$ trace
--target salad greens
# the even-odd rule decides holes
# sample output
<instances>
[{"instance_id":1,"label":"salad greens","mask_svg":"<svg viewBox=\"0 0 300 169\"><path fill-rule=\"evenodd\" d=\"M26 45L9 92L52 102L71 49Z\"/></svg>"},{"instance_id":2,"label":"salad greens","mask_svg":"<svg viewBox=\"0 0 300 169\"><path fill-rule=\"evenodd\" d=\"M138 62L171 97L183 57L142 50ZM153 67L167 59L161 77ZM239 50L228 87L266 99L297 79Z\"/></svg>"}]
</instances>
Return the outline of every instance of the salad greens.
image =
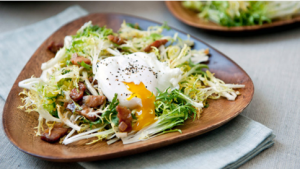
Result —
<instances>
[{"instance_id":1,"label":"salad greens","mask_svg":"<svg viewBox=\"0 0 300 169\"><path fill-rule=\"evenodd\" d=\"M117 140L122 139L123 143L127 144L147 139L162 134L175 131L182 132L178 129L174 129L175 126L181 125L189 118L194 119L199 118L204 107L208 107L207 99L217 99L221 97L225 97L229 100L234 100L240 92L232 90L235 88L243 88L245 85L226 84L221 80L215 77L208 69L207 65L198 63L208 61L209 49L196 50L191 47L194 43L188 35L186 39L179 38L177 33L172 36L164 36L162 33L163 29L170 29L166 24L159 26L153 26L149 27L145 30L141 29L138 24L129 24L124 21L118 33L114 33L112 29L93 25L91 21L86 23L78 30L76 35L64 37L64 47L57 52L54 58L42 64L43 74L38 78L33 77L20 82L19 86L25 89L20 93L24 105L18 106L26 112L35 112L39 113L39 119L36 135L41 136L47 126L51 133L56 123L63 123L65 127L70 129L69 133L60 139L60 143L66 145L83 139L96 138L87 144L91 144L104 139L108 140L107 144L111 144ZM85 109L81 103L71 98L70 94L73 90L80 91L80 83L84 83L86 87L85 96L103 96L103 92L98 86L94 84L94 77L97 71L97 63L108 57L113 57L117 55L125 55L137 52L143 52L143 49L154 42L161 39L166 39L171 43L157 47L153 46L152 51L160 62L164 62L171 68L179 68L182 72L179 81L179 88L169 88L164 91L158 91L155 102L154 101L156 121L148 126L139 131L125 132L120 132L118 128L119 122L118 112L116 108L119 104L116 93L111 103L106 99L102 105ZM91 64L83 62L72 63L72 57L75 54L90 60ZM125 43L121 44L116 44L108 39L109 34L125 39ZM89 119L81 113L77 113L84 110L87 110L87 115L95 117L95 122ZM136 110L131 110L132 118L132 126L136 121ZM204 9L204 4L196 2L194 3ZM72 105L72 111L67 109L65 105ZM211 3L214 5L219 3Z\"/></svg>"},{"instance_id":2,"label":"salad greens","mask_svg":"<svg viewBox=\"0 0 300 169\"><path fill-rule=\"evenodd\" d=\"M137 142L146 139L150 138L156 134L163 132L165 133L177 131L180 132L182 131L180 129L172 130L171 129L176 126L181 125L190 117L195 119L196 115L196 109L191 103L192 101L188 97L184 95L177 89L171 91L167 90L164 92L159 91L156 97L155 106L155 113L157 117L157 121L150 125L142 129L135 134L128 137L122 138L123 143L126 144ZM197 104L199 103L194 103Z\"/></svg>"},{"instance_id":3,"label":"salad greens","mask_svg":"<svg viewBox=\"0 0 300 169\"><path fill-rule=\"evenodd\" d=\"M186 8L199 12L198 16L204 19L209 20L223 26L231 27L238 26L257 25L261 25L264 23L271 23L275 19L286 19L290 18L294 15L299 14L300 10L300 3L296 1L235 1L185 1L181 4Z\"/></svg>"}]
</instances>

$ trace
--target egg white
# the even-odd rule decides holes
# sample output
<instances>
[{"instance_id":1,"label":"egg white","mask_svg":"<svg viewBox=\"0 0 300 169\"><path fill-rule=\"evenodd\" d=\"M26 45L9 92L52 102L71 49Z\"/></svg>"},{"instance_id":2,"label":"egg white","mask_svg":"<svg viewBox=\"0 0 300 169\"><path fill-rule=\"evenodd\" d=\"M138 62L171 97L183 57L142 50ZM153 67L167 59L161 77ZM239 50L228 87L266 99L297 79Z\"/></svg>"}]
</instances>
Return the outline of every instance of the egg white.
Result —
<instances>
[{"instance_id":1,"label":"egg white","mask_svg":"<svg viewBox=\"0 0 300 169\"><path fill-rule=\"evenodd\" d=\"M142 106L141 100L138 98L134 98L130 100L127 100L131 93L123 82L133 82L136 84L143 82L147 89L155 95L157 94L157 87L160 91L164 91L168 88L179 88L178 82L181 78L182 71L178 68L172 69L168 67L167 63L161 62L157 59L154 53L149 53L138 52L128 55L123 55L111 57L105 59L98 62L97 67L97 72L95 78L98 82L98 88L102 91L109 101L111 102L116 92L118 94L118 98L121 106L125 106L129 108L134 108L138 106Z\"/></svg>"}]
</instances>

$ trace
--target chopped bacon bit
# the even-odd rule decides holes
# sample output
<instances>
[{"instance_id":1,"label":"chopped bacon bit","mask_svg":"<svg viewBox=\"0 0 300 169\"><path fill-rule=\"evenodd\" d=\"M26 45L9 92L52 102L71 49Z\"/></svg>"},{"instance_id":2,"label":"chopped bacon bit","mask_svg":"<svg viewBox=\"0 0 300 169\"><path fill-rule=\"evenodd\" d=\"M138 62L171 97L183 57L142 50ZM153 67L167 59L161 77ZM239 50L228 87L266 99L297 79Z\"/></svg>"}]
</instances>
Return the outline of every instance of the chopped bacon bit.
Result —
<instances>
[{"instance_id":1,"label":"chopped bacon bit","mask_svg":"<svg viewBox=\"0 0 300 169\"><path fill-rule=\"evenodd\" d=\"M125 107L119 106L117 106L116 109L118 113L117 116L119 119L119 130L122 132L130 132L132 129L132 120L131 111Z\"/></svg>"},{"instance_id":2,"label":"chopped bacon bit","mask_svg":"<svg viewBox=\"0 0 300 169\"><path fill-rule=\"evenodd\" d=\"M78 86L79 86L77 90L77 88L73 88L71 91L70 96L73 100L77 102L77 101L81 100L84 94L85 89L86 91L86 87L83 83L79 83Z\"/></svg>"},{"instance_id":3,"label":"chopped bacon bit","mask_svg":"<svg viewBox=\"0 0 300 169\"><path fill-rule=\"evenodd\" d=\"M126 130L128 126L124 121L122 121L120 122L118 127L121 132L126 131Z\"/></svg>"},{"instance_id":4,"label":"chopped bacon bit","mask_svg":"<svg viewBox=\"0 0 300 169\"><path fill-rule=\"evenodd\" d=\"M97 116L95 115L88 114L90 111L92 109L85 105L80 106L82 107L82 109L79 113L83 116L92 121L95 121L97 118Z\"/></svg>"},{"instance_id":5,"label":"chopped bacon bit","mask_svg":"<svg viewBox=\"0 0 300 169\"><path fill-rule=\"evenodd\" d=\"M58 43L56 44L53 40L47 48L47 49L53 53L57 53L58 50L62 48L63 48L63 43Z\"/></svg>"},{"instance_id":6,"label":"chopped bacon bit","mask_svg":"<svg viewBox=\"0 0 300 169\"><path fill-rule=\"evenodd\" d=\"M97 95L99 96L97 96L91 95L87 96L84 96L83 98L83 102L86 106L91 107L96 107L102 105L106 99L106 97L104 96Z\"/></svg>"},{"instance_id":7,"label":"chopped bacon bit","mask_svg":"<svg viewBox=\"0 0 300 169\"><path fill-rule=\"evenodd\" d=\"M107 36L108 40L109 40L114 43L115 43L119 45L125 44L124 38L123 40L121 37L120 37L112 35L109 35Z\"/></svg>"},{"instance_id":8,"label":"chopped bacon bit","mask_svg":"<svg viewBox=\"0 0 300 169\"><path fill-rule=\"evenodd\" d=\"M66 103L64 104L65 108L71 111L72 112L74 112L76 108L76 107L75 103L71 101L72 102ZM65 105L66 105L66 106L65 107Z\"/></svg>"},{"instance_id":9,"label":"chopped bacon bit","mask_svg":"<svg viewBox=\"0 0 300 169\"><path fill-rule=\"evenodd\" d=\"M87 64L91 64L91 60L82 56L78 56L77 52L76 54L75 52L72 56L71 61L73 65L79 65L78 62L81 63L81 62L85 62Z\"/></svg>"},{"instance_id":10,"label":"chopped bacon bit","mask_svg":"<svg viewBox=\"0 0 300 169\"><path fill-rule=\"evenodd\" d=\"M67 134L68 130L68 129L63 127L64 124L62 123L56 123L51 131L50 136L49 133L49 129L46 129L42 135L41 134L41 139L47 142L52 143L56 142L62 137Z\"/></svg>"},{"instance_id":11,"label":"chopped bacon bit","mask_svg":"<svg viewBox=\"0 0 300 169\"><path fill-rule=\"evenodd\" d=\"M161 45L165 45L168 41L167 39L160 39L162 40L157 40L152 43L143 50L146 52L150 52L152 48L152 46L157 48L161 46Z\"/></svg>"},{"instance_id":12,"label":"chopped bacon bit","mask_svg":"<svg viewBox=\"0 0 300 169\"><path fill-rule=\"evenodd\" d=\"M97 83L99 82L95 79L94 81L92 75L90 78L89 76L89 82L95 85L99 84Z\"/></svg>"},{"instance_id":13,"label":"chopped bacon bit","mask_svg":"<svg viewBox=\"0 0 300 169\"><path fill-rule=\"evenodd\" d=\"M89 82L92 83L93 81L93 77L91 77L93 76L89 77Z\"/></svg>"}]
</instances>

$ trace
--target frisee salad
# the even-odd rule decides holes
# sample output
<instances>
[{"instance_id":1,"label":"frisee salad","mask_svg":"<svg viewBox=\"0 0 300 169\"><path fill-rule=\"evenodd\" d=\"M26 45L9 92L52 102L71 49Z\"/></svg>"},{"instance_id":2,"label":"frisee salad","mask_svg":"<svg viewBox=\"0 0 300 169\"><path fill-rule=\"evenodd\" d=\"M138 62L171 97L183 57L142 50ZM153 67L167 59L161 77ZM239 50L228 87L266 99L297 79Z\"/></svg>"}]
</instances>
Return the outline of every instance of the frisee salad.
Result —
<instances>
[{"instance_id":1,"label":"frisee salad","mask_svg":"<svg viewBox=\"0 0 300 169\"><path fill-rule=\"evenodd\" d=\"M185 1L181 3L185 8L193 10L199 12L197 17L207 20L211 21L223 26L232 27L238 26L261 25L264 23L270 23L277 19L289 19L296 15L300 14L300 2L294 1Z\"/></svg>"},{"instance_id":2,"label":"frisee salad","mask_svg":"<svg viewBox=\"0 0 300 169\"><path fill-rule=\"evenodd\" d=\"M141 141L169 132L181 132L176 126L181 125L189 118L194 119L201 118L201 113L207 105L207 99L218 99L223 97L234 101L239 94L234 88L244 88L243 84L225 84L222 80L215 77L213 73L208 70L208 66L200 63L209 60L209 49L196 50L192 48L194 43L188 36L184 39L179 38L177 33L172 36L163 36L162 31L169 28L166 24L159 26L151 26L143 31L138 24L122 23L117 34L110 28L95 26L91 21L86 23L78 30L76 35L64 37L64 45L52 43L47 49L55 53L55 57L42 64L41 68L43 71L40 77L33 77L19 82L19 86L24 89L20 94L23 104L18 107L26 112L39 112L38 125L35 133L43 140L51 143L56 142L66 145L82 140L86 140L86 144L92 144L105 139L109 145L121 139L124 145Z\"/></svg>"}]
</instances>

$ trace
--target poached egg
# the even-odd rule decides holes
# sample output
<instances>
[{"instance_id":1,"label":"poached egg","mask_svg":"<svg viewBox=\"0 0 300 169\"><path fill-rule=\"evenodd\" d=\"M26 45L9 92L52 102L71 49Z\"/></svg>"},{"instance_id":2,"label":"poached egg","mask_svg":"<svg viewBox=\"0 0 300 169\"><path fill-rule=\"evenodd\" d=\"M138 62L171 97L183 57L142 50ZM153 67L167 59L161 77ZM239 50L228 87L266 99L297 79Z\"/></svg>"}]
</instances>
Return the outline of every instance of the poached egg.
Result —
<instances>
[{"instance_id":1,"label":"poached egg","mask_svg":"<svg viewBox=\"0 0 300 169\"><path fill-rule=\"evenodd\" d=\"M98 82L98 87L108 99L111 102L116 92L117 93L120 106L124 106L128 108L137 110L137 122L133 128L135 130L139 130L155 121L155 108L154 103L157 90L164 91L168 88L179 88L179 82L183 72L178 68L171 69L165 62L160 62L154 53L148 53L139 52L128 55L124 55L109 57L98 62L95 78Z\"/></svg>"}]
</instances>

